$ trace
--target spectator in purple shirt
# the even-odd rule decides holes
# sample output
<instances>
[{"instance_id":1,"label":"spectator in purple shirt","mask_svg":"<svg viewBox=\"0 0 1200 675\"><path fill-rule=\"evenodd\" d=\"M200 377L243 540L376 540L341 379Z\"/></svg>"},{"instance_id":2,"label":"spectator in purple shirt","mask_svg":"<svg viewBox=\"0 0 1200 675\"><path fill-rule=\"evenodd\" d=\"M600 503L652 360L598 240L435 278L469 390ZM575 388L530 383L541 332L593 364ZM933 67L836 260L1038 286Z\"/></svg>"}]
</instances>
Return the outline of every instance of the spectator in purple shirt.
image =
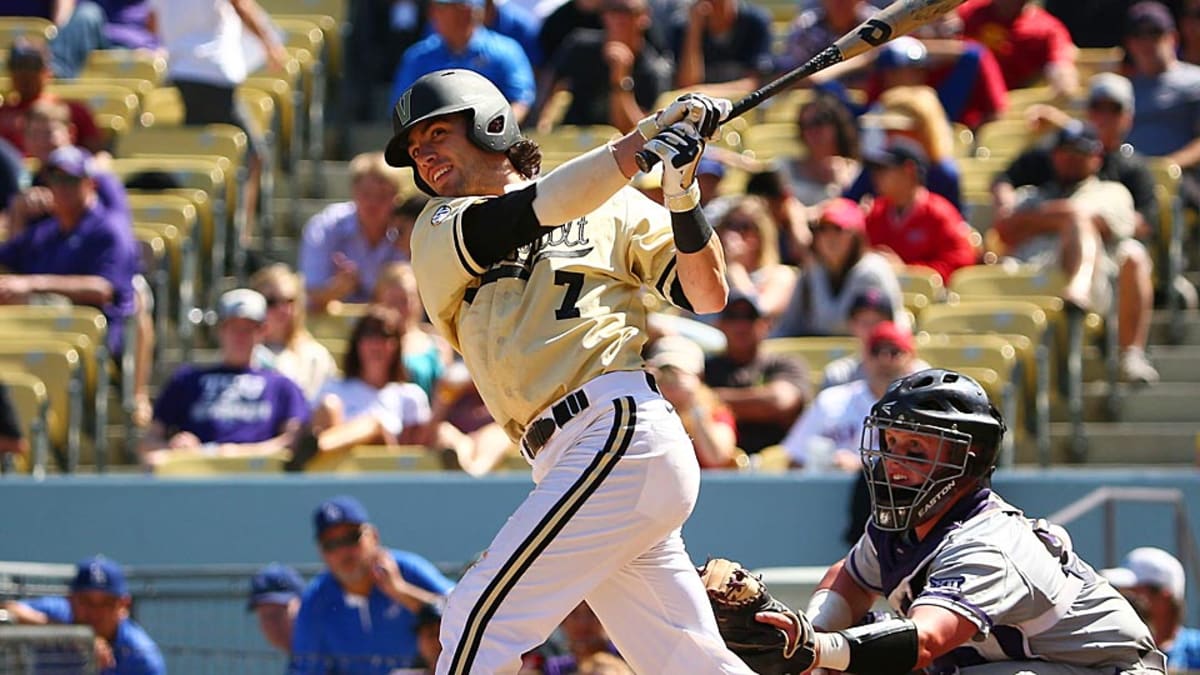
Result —
<instances>
[{"instance_id":1,"label":"spectator in purple shirt","mask_svg":"<svg viewBox=\"0 0 1200 675\"><path fill-rule=\"evenodd\" d=\"M40 295L64 296L73 303L95 306L108 318L108 349L115 355L123 353L124 321L137 309L132 277L138 273L139 262L128 215L106 209L97 196L92 158L87 152L73 146L66 146L49 153L43 174L51 202L49 216L27 227L17 236L0 246L0 263L12 274L0 275L0 304L26 304Z\"/></svg>"},{"instance_id":2,"label":"spectator in purple shirt","mask_svg":"<svg viewBox=\"0 0 1200 675\"><path fill-rule=\"evenodd\" d=\"M389 263L407 261L399 231L393 224L392 211L399 195L402 176L400 171L386 164L382 152L358 154L350 163L352 201L331 204L310 219L304 228L299 254L299 270L305 278L310 308L317 312L324 312L331 301L362 303L369 301L380 270Z\"/></svg>"},{"instance_id":3,"label":"spectator in purple shirt","mask_svg":"<svg viewBox=\"0 0 1200 675\"><path fill-rule=\"evenodd\" d=\"M170 453L185 450L213 456L253 456L270 455L291 447L297 429L308 419L308 408L302 390L287 377L276 372L250 367L252 353L263 337L267 302L262 295L250 289L235 289L224 294L218 304L218 331L222 360L221 364L205 367L182 366L165 386L154 406L153 421L139 447L143 463L150 469L163 462Z\"/></svg>"}]
</instances>

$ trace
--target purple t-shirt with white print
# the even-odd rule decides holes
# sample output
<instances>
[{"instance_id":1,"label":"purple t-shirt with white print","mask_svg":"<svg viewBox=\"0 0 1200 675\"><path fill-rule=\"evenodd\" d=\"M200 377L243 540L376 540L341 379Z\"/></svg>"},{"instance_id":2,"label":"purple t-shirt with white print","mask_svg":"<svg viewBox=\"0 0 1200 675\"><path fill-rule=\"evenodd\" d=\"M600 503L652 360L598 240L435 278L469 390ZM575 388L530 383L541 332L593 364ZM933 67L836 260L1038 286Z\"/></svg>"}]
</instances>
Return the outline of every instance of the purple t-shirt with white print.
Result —
<instances>
[{"instance_id":1,"label":"purple t-shirt with white print","mask_svg":"<svg viewBox=\"0 0 1200 675\"><path fill-rule=\"evenodd\" d=\"M178 370L165 387L155 404L154 419L165 425L170 433L185 431L192 433L203 443L247 443L264 441L279 435L288 421L307 422L309 411L302 390L288 378L274 371L218 365L203 368L183 367Z\"/></svg>"}]
</instances>

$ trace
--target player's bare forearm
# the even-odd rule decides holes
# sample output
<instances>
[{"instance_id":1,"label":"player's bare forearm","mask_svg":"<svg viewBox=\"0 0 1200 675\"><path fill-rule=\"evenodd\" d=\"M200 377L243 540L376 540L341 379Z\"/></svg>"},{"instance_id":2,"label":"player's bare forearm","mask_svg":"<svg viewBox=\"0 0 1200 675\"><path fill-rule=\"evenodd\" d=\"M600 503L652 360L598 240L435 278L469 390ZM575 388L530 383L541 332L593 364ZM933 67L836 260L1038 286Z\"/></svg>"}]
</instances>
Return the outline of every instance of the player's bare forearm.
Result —
<instances>
[{"instance_id":1,"label":"player's bare forearm","mask_svg":"<svg viewBox=\"0 0 1200 675\"><path fill-rule=\"evenodd\" d=\"M46 625L50 623L49 617L45 614L17 601L6 601L3 606L4 610L19 624L32 625Z\"/></svg>"},{"instance_id":2,"label":"player's bare forearm","mask_svg":"<svg viewBox=\"0 0 1200 675\"><path fill-rule=\"evenodd\" d=\"M843 559L829 569L833 574L827 585L824 578L817 588L828 588L842 596L850 607L852 616L856 622L869 611L875 600L876 594L869 590L862 587L845 568L845 559Z\"/></svg>"},{"instance_id":3,"label":"player's bare forearm","mask_svg":"<svg viewBox=\"0 0 1200 675\"><path fill-rule=\"evenodd\" d=\"M702 250L692 253L676 252L677 276L684 292L694 311L703 314L719 312L724 308L728 294L723 251L719 239L713 235Z\"/></svg>"},{"instance_id":4,"label":"player's bare forearm","mask_svg":"<svg viewBox=\"0 0 1200 675\"><path fill-rule=\"evenodd\" d=\"M785 381L777 381L751 387L722 387L714 390L722 401L730 407L738 421L763 422L777 422L783 418L792 418L798 413L805 400L804 392L793 383Z\"/></svg>"}]
</instances>

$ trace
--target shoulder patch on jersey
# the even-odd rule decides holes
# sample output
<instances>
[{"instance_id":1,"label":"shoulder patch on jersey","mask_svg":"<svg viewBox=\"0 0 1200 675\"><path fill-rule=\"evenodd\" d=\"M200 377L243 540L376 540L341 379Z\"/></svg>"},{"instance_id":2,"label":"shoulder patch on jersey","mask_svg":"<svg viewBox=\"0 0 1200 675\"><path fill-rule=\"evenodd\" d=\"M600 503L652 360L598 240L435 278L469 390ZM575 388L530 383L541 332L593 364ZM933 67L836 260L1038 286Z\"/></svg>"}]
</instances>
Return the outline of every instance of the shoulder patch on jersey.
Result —
<instances>
[{"instance_id":1,"label":"shoulder patch on jersey","mask_svg":"<svg viewBox=\"0 0 1200 675\"><path fill-rule=\"evenodd\" d=\"M960 590L965 582L965 577L961 576L949 576L951 577L933 578L928 581L928 589L941 588L953 590Z\"/></svg>"},{"instance_id":2,"label":"shoulder patch on jersey","mask_svg":"<svg viewBox=\"0 0 1200 675\"><path fill-rule=\"evenodd\" d=\"M451 207L448 205L442 205L435 210L431 217L431 225L435 226L440 224L444 221L451 215L452 211Z\"/></svg>"}]
</instances>

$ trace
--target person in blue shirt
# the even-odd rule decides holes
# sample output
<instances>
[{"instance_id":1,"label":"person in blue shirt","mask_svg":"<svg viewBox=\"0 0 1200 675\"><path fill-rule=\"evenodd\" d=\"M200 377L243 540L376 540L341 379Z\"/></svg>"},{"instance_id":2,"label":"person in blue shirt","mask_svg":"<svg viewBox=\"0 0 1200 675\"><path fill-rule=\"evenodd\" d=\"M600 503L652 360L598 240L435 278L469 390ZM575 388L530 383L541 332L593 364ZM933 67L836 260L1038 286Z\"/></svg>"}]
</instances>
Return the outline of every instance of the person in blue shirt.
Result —
<instances>
[{"instance_id":1,"label":"person in blue shirt","mask_svg":"<svg viewBox=\"0 0 1200 675\"><path fill-rule=\"evenodd\" d=\"M65 597L47 597L6 603L5 609L20 623L34 625L57 624L77 624L91 627L95 635L95 659L99 675L166 675L166 667L160 650L143 628L129 618L130 597L123 571L117 563L102 556L97 556L80 561L69 587L69 594Z\"/></svg>"},{"instance_id":2,"label":"person in blue shirt","mask_svg":"<svg viewBox=\"0 0 1200 675\"><path fill-rule=\"evenodd\" d=\"M1103 571L1104 576L1139 608L1160 650L1166 653L1168 670L1173 674L1200 670L1200 629L1184 627L1186 576L1183 566L1179 560L1165 550L1153 547L1140 547L1128 552L1121 567Z\"/></svg>"},{"instance_id":3,"label":"person in blue shirt","mask_svg":"<svg viewBox=\"0 0 1200 675\"><path fill-rule=\"evenodd\" d=\"M289 653L292 639L292 628L299 609L304 586L303 579L296 570L289 566L277 563L271 563L261 569L252 577L246 610L255 614L258 621L260 632L271 645L282 652Z\"/></svg>"},{"instance_id":4,"label":"person in blue shirt","mask_svg":"<svg viewBox=\"0 0 1200 675\"><path fill-rule=\"evenodd\" d=\"M535 99L535 85L533 71L525 52L517 41L486 28L482 23L484 16L484 0L432 0L429 9L429 19L434 32L411 47L406 51L396 72L392 90L391 103L394 108L403 93L421 76L440 69L461 68L477 72L493 82L512 106L518 122L524 119Z\"/></svg>"},{"instance_id":5,"label":"person in blue shirt","mask_svg":"<svg viewBox=\"0 0 1200 675\"><path fill-rule=\"evenodd\" d=\"M453 585L431 562L412 552L384 548L363 504L350 496L337 496L322 503L313 515L317 543L327 570L316 577L303 594L300 609L294 625L288 675L330 674L349 675L384 675L399 669L420 667L421 663L416 636L418 616L425 605L440 604Z\"/></svg>"}]
</instances>

